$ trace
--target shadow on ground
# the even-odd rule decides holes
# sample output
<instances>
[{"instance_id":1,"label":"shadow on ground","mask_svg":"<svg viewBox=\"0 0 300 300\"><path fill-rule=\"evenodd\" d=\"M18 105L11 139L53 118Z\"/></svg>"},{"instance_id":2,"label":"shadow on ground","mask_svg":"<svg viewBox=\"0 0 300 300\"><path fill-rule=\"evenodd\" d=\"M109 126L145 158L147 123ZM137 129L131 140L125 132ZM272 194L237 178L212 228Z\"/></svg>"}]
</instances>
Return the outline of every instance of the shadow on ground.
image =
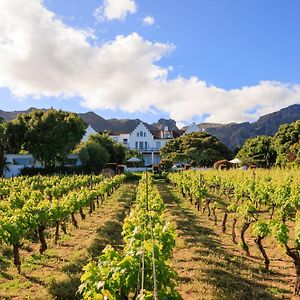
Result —
<instances>
[{"instance_id":1,"label":"shadow on ground","mask_svg":"<svg viewBox=\"0 0 300 300\"><path fill-rule=\"evenodd\" d=\"M123 221L129 209L131 204L135 197L134 189L128 185L127 185L117 197L120 203L120 210L108 221L103 225L96 229L97 234L96 237L87 250L90 258L95 258L100 255L107 244L110 244L118 250L122 249L122 234L121 236ZM87 264L89 259L87 256L76 260L71 263L67 264L62 267L62 271L68 275L68 279L63 281L52 281L49 287L49 292L53 295L55 299L62 300L71 300L81 299L80 295L77 292L80 282L80 278L82 274L82 267Z\"/></svg>"},{"instance_id":2,"label":"shadow on ground","mask_svg":"<svg viewBox=\"0 0 300 300\"><path fill-rule=\"evenodd\" d=\"M264 299L281 299L269 294L266 290L267 286L259 283L254 280L257 270L251 268L242 257L235 257L228 253L221 243L221 241L214 230L205 225L205 216L192 208L187 208L182 205L183 198L165 183L159 182L158 187L160 193L164 200L167 209L175 221L180 236L184 241L184 246L187 250L193 247L196 255L191 260L194 267L201 269L199 276L195 278L184 276L178 278L182 285L197 279L204 286L210 285L213 289L214 299L239 299L243 300ZM246 278L240 275L244 271L253 274L252 278ZM203 222L200 221L203 216Z\"/></svg>"}]
</instances>

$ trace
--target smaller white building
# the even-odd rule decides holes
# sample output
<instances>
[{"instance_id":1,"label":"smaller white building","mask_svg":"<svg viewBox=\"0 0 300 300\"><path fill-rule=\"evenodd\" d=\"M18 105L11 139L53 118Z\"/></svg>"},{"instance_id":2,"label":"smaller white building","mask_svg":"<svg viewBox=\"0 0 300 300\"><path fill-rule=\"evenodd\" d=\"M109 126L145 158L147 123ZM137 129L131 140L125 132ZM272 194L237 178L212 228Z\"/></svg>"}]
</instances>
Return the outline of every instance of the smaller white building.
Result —
<instances>
[{"instance_id":1,"label":"smaller white building","mask_svg":"<svg viewBox=\"0 0 300 300\"><path fill-rule=\"evenodd\" d=\"M34 158L32 154L5 154L6 164L5 168L3 173L4 177L13 177L18 176L23 168L29 168L33 167L38 168L43 168L43 166L40 162L35 159ZM76 166L80 165L80 161L77 154L69 154L67 158L68 159L65 165L66 166Z\"/></svg>"}]
</instances>

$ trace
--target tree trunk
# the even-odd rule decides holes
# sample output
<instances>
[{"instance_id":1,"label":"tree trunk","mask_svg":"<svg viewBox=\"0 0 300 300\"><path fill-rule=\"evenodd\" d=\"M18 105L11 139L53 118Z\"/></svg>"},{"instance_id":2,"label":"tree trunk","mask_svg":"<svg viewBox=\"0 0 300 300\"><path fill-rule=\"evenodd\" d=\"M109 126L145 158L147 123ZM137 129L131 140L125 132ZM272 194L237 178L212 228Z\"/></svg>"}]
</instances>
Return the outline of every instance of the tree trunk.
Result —
<instances>
[{"instance_id":1,"label":"tree trunk","mask_svg":"<svg viewBox=\"0 0 300 300\"><path fill-rule=\"evenodd\" d=\"M222 232L225 233L226 231L226 225L228 214L229 213L225 212L224 215L222 223Z\"/></svg>"},{"instance_id":2,"label":"tree trunk","mask_svg":"<svg viewBox=\"0 0 300 300\"><path fill-rule=\"evenodd\" d=\"M67 234L67 229L66 222L64 219L61 225L61 228L64 234Z\"/></svg>"},{"instance_id":3,"label":"tree trunk","mask_svg":"<svg viewBox=\"0 0 300 300\"><path fill-rule=\"evenodd\" d=\"M76 219L74 213L71 213L71 217L72 225L76 228L78 228L78 224Z\"/></svg>"},{"instance_id":4,"label":"tree trunk","mask_svg":"<svg viewBox=\"0 0 300 300\"><path fill-rule=\"evenodd\" d=\"M86 217L84 213L82 208L80 208L79 211L80 215L82 220L85 220L85 216Z\"/></svg>"},{"instance_id":5,"label":"tree trunk","mask_svg":"<svg viewBox=\"0 0 300 300\"><path fill-rule=\"evenodd\" d=\"M208 217L210 217L211 213L210 204L211 201L208 197L206 200L206 205L208 213Z\"/></svg>"},{"instance_id":6,"label":"tree trunk","mask_svg":"<svg viewBox=\"0 0 300 300\"><path fill-rule=\"evenodd\" d=\"M274 213L275 209L275 205L273 204L272 206L270 218L272 221Z\"/></svg>"},{"instance_id":7,"label":"tree trunk","mask_svg":"<svg viewBox=\"0 0 300 300\"><path fill-rule=\"evenodd\" d=\"M55 236L55 244L57 244L59 237L59 230L60 222L58 221L56 221Z\"/></svg>"},{"instance_id":8,"label":"tree trunk","mask_svg":"<svg viewBox=\"0 0 300 300\"><path fill-rule=\"evenodd\" d=\"M217 225L217 221L216 208L215 207L213 208L212 209L214 220L214 224Z\"/></svg>"},{"instance_id":9,"label":"tree trunk","mask_svg":"<svg viewBox=\"0 0 300 300\"><path fill-rule=\"evenodd\" d=\"M19 274L21 273L21 264L19 250L19 244L13 244L13 249L14 261L14 265L15 265L17 269Z\"/></svg>"},{"instance_id":10,"label":"tree trunk","mask_svg":"<svg viewBox=\"0 0 300 300\"><path fill-rule=\"evenodd\" d=\"M232 240L234 244L237 244L236 237L236 230L235 232L237 220L236 218L233 219L232 228Z\"/></svg>"},{"instance_id":11,"label":"tree trunk","mask_svg":"<svg viewBox=\"0 0 300 300\"><path fill-rule=\"evenodd\" d=\"M300 260L299 251L296 249L292 249L287 246L289 245L285 245L286 249L286 254L292 258L293 260L294 265L296 273L296 277L294 291L294 295L299 296L300 296Z\"/></svg>"},{"instance_id":12,"label":"tree trunk","mask_svg":"<svg viewBox=\"0 0 300 300\"><path fill-rule=\"evenodd\" d=\"M262 241L265 238L261 236L258 236L255 240L255 242L259 249L263 257L264 261L264 265L265 265L264 269L265 271L269 271L270 260L269 259L265 250L263 246Z\"/></svg>"},{"instance_id":13,"label":"tree trunk","mask_svg":"<svg viewBox=\"0 0 300 300\"><path fill-rule=\"evenodd\" d=\"M92 200L91 198L89 205L89 213L88 211L89 215L91 215L93 211L93 207Z\"/></svg>"},{"instance_id":14,"label":"tree trunk","mask_svg":"<svg viewBox=\"0 0 300 300\"><path fill-rule=\"evenodd\" d=\"M242 228L241 233L242 248L245 252L247 256L251 256L250 255L249 247L245 240L245 234L247 230L252 222L246 221L245 221Z\"/></svg>"},{"instance_id":15,"label":"tree trunk","mask_svg":"<svg viewBox=\"0 0 300 300\"><path fill-rule=\"evenodd\" d=\"M44 231L46 227L42 225L39 225L38 228L38 236L41 244L40 246L39 253L42 254L43 254L46 249L47 249L47 245L44 235Z\"/></svg>"}]
</instances>

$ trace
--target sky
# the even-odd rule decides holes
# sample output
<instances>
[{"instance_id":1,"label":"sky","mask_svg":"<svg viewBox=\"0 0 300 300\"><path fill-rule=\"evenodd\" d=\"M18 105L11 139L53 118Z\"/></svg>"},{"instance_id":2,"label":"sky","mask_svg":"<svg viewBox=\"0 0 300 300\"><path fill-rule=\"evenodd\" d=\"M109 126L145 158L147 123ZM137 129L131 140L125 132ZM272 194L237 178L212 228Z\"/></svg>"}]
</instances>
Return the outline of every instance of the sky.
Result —
<instances>
[{"instance_id":1,"label":"sky","mask_svg":"<svg viewBox=\"0 0 300 300\"><path fill-rule=\"evenodd\" d=\"M30 107L47 108L51 107L77 112L93 111L105 118L138 118L152 123L160 118L173 118L181 125L197 122L216 122L221 123L255 121L258 117L295 103L300 103L300 1L295 0L106 0L0 0L0 109L8 111L26 109Z\"/></svg>"}]
</instances>

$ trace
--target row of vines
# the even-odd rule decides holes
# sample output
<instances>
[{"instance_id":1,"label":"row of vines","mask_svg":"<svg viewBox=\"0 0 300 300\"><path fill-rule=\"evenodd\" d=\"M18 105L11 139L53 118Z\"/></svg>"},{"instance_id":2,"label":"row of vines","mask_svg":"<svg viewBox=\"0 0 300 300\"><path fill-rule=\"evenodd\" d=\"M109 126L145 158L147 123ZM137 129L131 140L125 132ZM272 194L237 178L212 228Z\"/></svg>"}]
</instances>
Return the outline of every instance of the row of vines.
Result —
<instances>
[{"instance_id":1,"label":"row of vines","mask_svg":"<svg viewBox=\"0 0 300 300\"><path fill-rule=\"evenodd\" d=\"M182 299L176 290L177 278L177 273L169 266L169 260L175 245L175 235L173 227L165 221L163 216L164 206L163 201L158 191L154 186L147 174L144 174L138 185L136 200L135 204L131 210L130 215L126 217L123 226L123 231L124 249L120 253L108 244L97 262L91 262L84 267L85 272L81 278L82 283L78 290L82 294L84 299L115 299L119 300L124 299Z\"/></svg>"},{"instance_id":2,"label":"row of vines","mask_svg":"<svg viewBox=\"0 0 300 300\"><path fill-rule=\"evenodd\" d=\"M299 171L267 170L258 170L252 171L233 170L229 171L188 171L169 174L168 179L182 194L186 198L201 212L206 214L214 220L215 225L221 224L221 229L223 233L229 230L228 225L228 219L232 222L230 228L233 243L237 244L239 237L242 248L246 255L250 256L250 249L246 238L246 234L251 231L254 236L254 241L260 252L264 262L264 268L267 272L270 267L270 260L267 252L264 246L264 239L269 238L274 239L283 250L286 255L291 258L295 267L296 279L294 292L295 296L300 294L300 175ZM237 234L237 221L242 222L238 236ZM217 217L222 216L219 221Z\"/></svg>"},{"instance_id":3,"label":"row of vines","mask_svg":"<svg viewBox=\"0 0 300 300\"><path fill-rule=\"evenodd\" d=\"M75 227L79 227L75 215L78 212L83 220L86 217L82 208L89 207L89 215L95 210L96 206L95 201L98 207L107 195L108 196L121 184L124 179L123 175L117 176L111 179L106 179L102 176L90 176L79 175L75 176L60 176L44 177L40 176L30 177L17 177L12 180L8 179L0 181L0 245L5 244L13 247L14 263L20 274L21 270L20 248L25 239L32 240L35 236L40 242L40 247L39 252L42 254L48 247L45 236L45 229L55 227L55 243L58 240L60 227L66 233L66 222L70 220Z\"/></svg>"}]
</instances>

